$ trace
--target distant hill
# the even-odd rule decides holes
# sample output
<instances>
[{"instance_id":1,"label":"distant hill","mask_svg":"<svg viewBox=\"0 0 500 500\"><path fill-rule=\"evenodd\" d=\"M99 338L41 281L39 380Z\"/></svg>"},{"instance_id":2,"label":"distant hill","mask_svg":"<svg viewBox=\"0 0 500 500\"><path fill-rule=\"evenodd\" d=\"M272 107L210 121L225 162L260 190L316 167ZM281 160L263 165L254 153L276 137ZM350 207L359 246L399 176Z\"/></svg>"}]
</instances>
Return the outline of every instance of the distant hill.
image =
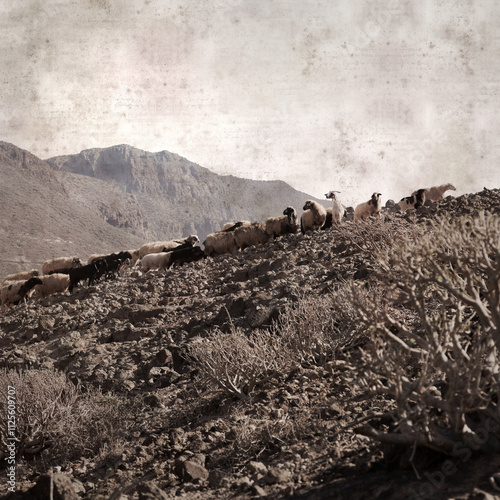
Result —
<instances>
[{"instance_id":1,"label":"distant hill","mask_svg":"<svg viewBox=\"0 0 500 500\"><path fill-rule=\"evenodd\" d=\"M196 234L203 240L207 234L219 229L225 222L241 219L263 221L270 216L281 215L286 206L293 205L300 214L304 203L310 196L294 189L282 181L257 181L229 176L221 176L168 151L152 153L123 145L108 148L84 150L80 154L52 158L46 161L57 171L68 173L60 178L68 190L89 200L98 200L102 211L110 214L120 212L122 227L148 239L179 237ZM102 184L101 180L116 191L112 203L108 203L109 197L101 196ZM329 207L329 202L322 200Z\"/></svg>"},{"instance_id":2,"label":"distant hill","mask_svg":"<svg viewBox=\"0 0 500 500\"><path fill-rule=\"evenodd\" d=\"M203 240L207 234L220 228L223 223L236 219L263 221L266 217L280 215L286 206L293 205L300 215L305 200L312 197L295 190L282 181L255 181L228 176L220 176L175 154L167 152L150 153L124 145L101 149L86 150L76 155L62 156L43 161L30 153L6 142L0 142L0 204L2 211L0 222L0 278L12 272L40 267L41 262L50 258L76 254L85 260L90 254L136 248L147 241L180 237L195 233ZM330 202L322 200L326 207Z\"/></svg>"}]
</instances>

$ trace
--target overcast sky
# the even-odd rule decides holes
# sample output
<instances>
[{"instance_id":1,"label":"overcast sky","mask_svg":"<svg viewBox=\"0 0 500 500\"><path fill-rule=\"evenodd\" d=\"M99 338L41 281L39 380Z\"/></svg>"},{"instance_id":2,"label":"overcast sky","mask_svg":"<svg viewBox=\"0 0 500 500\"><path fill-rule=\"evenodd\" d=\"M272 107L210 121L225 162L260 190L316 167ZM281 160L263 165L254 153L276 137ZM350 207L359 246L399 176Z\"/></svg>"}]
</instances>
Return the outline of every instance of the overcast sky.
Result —
<instances>
[{"instance_id":1,"label":"overcast sky","mask_svg":"<svg viewBox=\"0 0 500 500\"><path fill-rule=\"evenodd\" d=\"M257 179L283 179L294 187L322 198L329 189L339 189L346 204L362 201L378 190L386 198L398 199L417 188L452 181L459 194L500 186L499 96L500 44L500 3L492 0L209 0L0 0L1 73L0 78L0 138L44 158L124 143L150 152L169 150L218 173Z\"/></svg>"}]
</instances>

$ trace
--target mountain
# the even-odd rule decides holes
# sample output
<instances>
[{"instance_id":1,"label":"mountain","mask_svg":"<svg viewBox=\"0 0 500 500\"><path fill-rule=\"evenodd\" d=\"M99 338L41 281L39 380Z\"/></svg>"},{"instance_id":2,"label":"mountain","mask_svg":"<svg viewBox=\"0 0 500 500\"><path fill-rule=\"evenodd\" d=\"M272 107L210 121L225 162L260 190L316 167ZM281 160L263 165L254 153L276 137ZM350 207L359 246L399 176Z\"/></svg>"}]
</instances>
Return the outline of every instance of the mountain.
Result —
<instances>
[{"instance_id":1,"label":"mountain","mask_svg":"<svg viewBox=\"0 0 500 500\"><path fill-rule=\"evenodd\" d=\"M0 203L2 213L0 225L0 278L12 272L34 268L40 268L43 261L53 257L76 255L85 258L95 252L106 252L124 248L134 248L141 244L142 238L124 230L113 226L106 222L101 215L98 208L91 208L80 202L79 197L73 196L71 184L45 162L28 152L8 143L0 142ZM102 196L106 195L106 184L102 183Z\"/></svg>"},{"instance_id":2,"label":"mountain","mask_svg":"<svg viewBox=\"0 0 500 500\"><path fill-rule=\"evenodd\" d=\"M43 261L55 257L76 255L83 259L94 253L102 253L137 248L147 241L176 238L196 233L202 242L207 234L219 229L225 222L237 219L261 221L270 216L281 215L286 206L291 205L300 213L305 200L312 197L295 190L282 181L255 181L228 176L220 176L175 154L166 151L150 153L124 145L101 149L86 150L76 155L60 156L44 161L30 153L6 142L0 142L0 205L2 212L0 227L0 277L16 271L40 268ZM330 202L322 200L326 207Z\"/></svg>"},{"instance_id":3,"label":"mountain","mask_svg":"<svg viewBox=\"0 0 500 500\"><path fill-rule=\"evenodd\" d=\"M61 178L67 189L88 199L94 199L101 189L102 181L115 190L115 207L120 198L129 199L129 210L121 210L123 219L128 221L127 229L148 239L166 239L196 234L203 240L207 234L219 229L227 221L242 219L263 222L267 217L280 215L288 205L294 206L299 214L306 199L312 198L305 193L297 191L282 181L257 181L229 176L221 176L168 151L151 153L125 145L120 145L102 149L85 150L76 155L54 157L47 160L53 169L64 174ZM127 216L131 211L137 215L133 220ZM100 203L106 203L104 199L100 196ZM322 201L328 207L330 202Z\"/></svg>"}]
</instances>

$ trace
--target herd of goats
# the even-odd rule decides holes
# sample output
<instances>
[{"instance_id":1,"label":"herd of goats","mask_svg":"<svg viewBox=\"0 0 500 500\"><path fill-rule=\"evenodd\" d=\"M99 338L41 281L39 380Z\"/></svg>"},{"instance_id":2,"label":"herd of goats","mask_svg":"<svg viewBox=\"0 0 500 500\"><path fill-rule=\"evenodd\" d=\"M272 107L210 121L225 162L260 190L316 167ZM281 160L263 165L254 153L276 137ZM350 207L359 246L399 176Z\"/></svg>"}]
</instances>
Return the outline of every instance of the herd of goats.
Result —
<instances>
[{"instance_id":1,"label":"herd of goats","mask_svg":"<svg viewBox=\"0 0 500 500\"><path fill-rule=\"evenodd\" d=\"M208 235L203 243L204 250L195 244L200 241L195 234L179 240L153 242L145 244L138 250L124 251L107 255L92 255L84 266L78 257L65 257L48 260L43 263L40 276L38 270L34 270L12 274L5 278L0 289L0 296L3 312L33 296L38 299L42 299L49 295L67 291L72 292L75 286L86 280L89 286L101 278L114 278L123 267L136 266L144 273L152 269L166 269L205 258L233 252L265 243L271 238L275 238L281 235L298 232L299 226L298 215L293 207L287 207L281 216L268 218L264 224L256 222L242 221L228 223L219 231ZM326 229L341 221L345 214L345 209L334 190L324 195L332 201L332 207L326 208L312 200L305 201L300 221L301 233L319 229ZM422 206L426 200L437 201L443 199L445 191L456 189L452 184L444 184L440 186L416 190L411 196L403 198L398 204L401 210L416 209ZM356 206L353 219L355 223L370 216L379 217L381 209L381 193L373 193L371 199Z\"/></svg>"}]
</instances>

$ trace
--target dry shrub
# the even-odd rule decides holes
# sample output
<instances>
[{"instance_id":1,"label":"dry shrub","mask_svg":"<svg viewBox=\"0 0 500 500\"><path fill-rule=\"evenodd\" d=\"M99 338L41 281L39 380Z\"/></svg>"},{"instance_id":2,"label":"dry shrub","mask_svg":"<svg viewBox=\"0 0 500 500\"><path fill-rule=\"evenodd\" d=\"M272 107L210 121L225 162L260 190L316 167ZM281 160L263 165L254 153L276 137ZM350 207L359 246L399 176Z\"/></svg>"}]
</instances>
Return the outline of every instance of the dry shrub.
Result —
<instances>
[{"instance_id":1,"label":"dry shrub","mask_svg":"<svg viewBox=\"0 0 500 500\"><path fill-rule=\"evenodd\" d=\"M415 234L416 228L399 218L385 218L383 215L380 219L371 217L357 222L347 222L339 225L335 225L331 228L333 240L337 246L341 245L345 245L346 250L350 253L361 253L370 258L380 251L392 248L395 234L407 234L411 235Z\"/></svg>"},{"instance_id":2,"label":"dry shrub","mask_svg":"<svg viewBox=\"0 0 500 500\"><path fill-rule=\"evenodd\" d=\"M281 337L284 345L290 352L290 356L295 359L296 363L322 365L336 357L338 353L361 342L363 338L363 330L357 321L355 311L346 304L342 307L336 307L331 297L310 296L303 293L295 303L287 305L273 328L275 334ZM343 287L337 293L338 298L342 297Z\"/></svg>"},{"instance_id":3,"label":"dry shrub","mask_svg":"<svg viewBox=\"0 0 500 500\"><path fill-rule=\"evenodd\" d=\"M349 292L350 307L355 307L360 322L370 329L372 340L363 351L363 366L357 368L359 382L369 389L369 395L383 394L393 402L395 409L395 422L391 428L375 425L365 425L358 431L383 442L428 447L457 457L465 450L500 451L500 415L498 397L500 374L498 351L500 344L500 221L498 217L483 214L476 218L445 219L435 222L412 237L402 235L394 248L380 250L377 255L378 278L385 288L371 291L353 284ZM340 308L346 302L344 298L335 301Z\"/></svg>"},{"instance_id":4,"label":"dry shrub","mask_svg":"<svg viewBox=\"0 0 500 500\"><path fill-rule=\"evenodd\" d=\"M0 435L3 451L7 443L10 443L7 414L8 406L8 387L14 387L15 415L16 457L29 456L37 456L44 449L43 457L46 461L60 465L66 461L84 456L94 456L107 448L112 448L119 441L125 438L128 426L132 423L129 406L122 400L112 395L105 395L93 388L85 392L68 380L64 373L48 370L30 370L19 372L4 369L0 371Z\"/></svg>"},{"instance_id":5,"label":"dry shrub","mask_svg":"<svg viewBox=\"0 0 500 500\"><path fill-rule=\"evenodd\" d=\"M216 329L206 338L198 338L189 345L189 357L199 371L199 379L224 392L229 395L244 400L257 387L287 372L290 361L279 337L273 336L269 331L257 330L248 335L242 330L233 326L228 334Z\"/></svg>"}]
</instances>

